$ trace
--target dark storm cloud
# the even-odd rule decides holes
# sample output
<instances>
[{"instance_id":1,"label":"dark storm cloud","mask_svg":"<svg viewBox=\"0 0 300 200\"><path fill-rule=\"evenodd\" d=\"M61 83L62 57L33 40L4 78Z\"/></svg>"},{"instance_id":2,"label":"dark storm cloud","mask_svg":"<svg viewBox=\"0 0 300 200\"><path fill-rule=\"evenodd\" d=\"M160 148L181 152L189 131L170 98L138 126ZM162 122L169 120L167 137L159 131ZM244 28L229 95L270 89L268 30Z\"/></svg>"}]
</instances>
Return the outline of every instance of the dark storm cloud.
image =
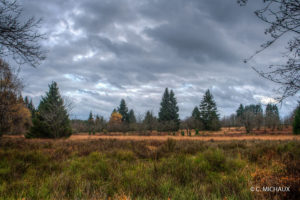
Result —
<instances>
[{"instance_id":1,"label":"dark storm cloud","mask_svg":"<svg viewBox=\"0 0 300 200\"><path fill-rule=\"evenodd\" d=\"M24 8L24 17L33 16L44 18L41 30L48 34L48 39L42 43L49 52L47 58L39 68L24 67L21 74L25 84L24 94L31 96L36 104L47 89L47 85L53 81L57 81L64 96L68 96L75 106L72 112L72 117L86 118L90 110L108 117L113 109L117 107L122 97L128 102L129 108L133 108L138 113L142 115L148 110L158 113L160 99L165 87L169 87L175 91L180 109L181 118L188 116L194 107L199 104L206 89L210 89L214 95L220 111L221 115L230 114L235 111L239 104L260 103L265 103L274 95L271 90L275 85L260 78L249 66L242 63L243 59L251 55L267 37L263 33L265 26L254 16L253 11L261 5L252 1L245 7L238 6L235 1L161 0L126 0L122 1L112 0L71 0L61 1L32 0L22 1ZM258 65L277 60L272 51L264 57L258 57L253 60L252 64ZM291 105L296 101L290 100L281 109L284 114L291 110Z\"/></svg>"},{"instance_id":2,"label":"dark storm cloud","mask_svg":"<svg viewBox=\"0 0 300 200\"><path fill-rule=\"evenodd\" d=\"M196 22L193 24L186 24L185 21L178 24L170 24L162 25L156 28L146 30L146 33L152 38L161 42L165 45L169 46L177 51L178 55L186 59L193 58L200 63L205 63L213 61L211 60L218 61L230 62L238 60L238 57L235 52L229 50L227 42L219 31L210 25L206 24L199 24L199 26L195 26Z\"/></svg>"}]
</instances>

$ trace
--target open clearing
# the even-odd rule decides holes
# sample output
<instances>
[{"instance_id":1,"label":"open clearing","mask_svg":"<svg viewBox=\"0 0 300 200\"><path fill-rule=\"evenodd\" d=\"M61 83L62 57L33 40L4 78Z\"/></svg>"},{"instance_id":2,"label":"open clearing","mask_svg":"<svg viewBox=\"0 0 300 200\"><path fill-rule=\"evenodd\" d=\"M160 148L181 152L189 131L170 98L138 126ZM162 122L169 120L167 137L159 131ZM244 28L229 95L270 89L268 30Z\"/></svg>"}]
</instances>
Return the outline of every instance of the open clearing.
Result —
<instances>
[{"instance_id":1,"label":"open clearing","mask_svg":"<svg viewBox=\"0 0 300 200\"><path fill-rule=\"evenodd\" d=\"M128 140L159 140L163 141L169 139L167 138L171 138L177 140L195 140L206 141L213 140L220 141L241 140L300 140L300 136L286 135L276 135L252 136L254 135L246 136L192 136L194 137L186 136L113 136L95 135L91 136L87 135L74 135L69 138L71 140L96 139L107 139Z\"/></svg>"},{"instance_id":2,"label":"open clearing","mask_svg":"<svg viewBox=\"0 0 300 200\"><path fill-rule=\"evenodd\" d=\"M0 199L97 199L101 200L114 199L150 199L175 200L188 199L194 200L235 199L260 199L264 200L279 199L299 199L300 177L300 138L292 135L267 135L259 136L255 135L225 136L129 136L107 136L99 135L91 136L86 135L75 135L67 139L26 139L21 136L5 136L0 139ZM250 188L255 186L261 188L265 186L289 187L291 192L252 192ZM227 141L215 141L217 138ZM168 138L175 139L163 141Z\"/></svg>"},{"instance_id":3,"label":"open clearing","mask_svg":"<svg viewBox=\"0 0 300 200\"><path fill-rule=\"evenodd\" d=\"M133 133L125 133L117 132L105 134L103 133L96 133L96 135L90 135L87 133L83 133L73 134L70 138L62 139L57 139L60 140L74 141L85 140L98 140L100 139L109 140L113 139L118 140L148 141L165 141L169 138L176 140L201 141L231 141L254 140L268 140L272 141L287 140L300 140L300 135L293 135L291 127L279 131L279 130L273 131L269 129L265 130L253 130L251 134L245 134L244 128L223 128L219 131L211 132L207 132L201 131L197 137L195 134L195 130L192 131L192 136L182 136L179 131L175 133L177 135L170 135L166 132L159 133L155 131L148 133L150 135L144 135L137 132ZM11 138L24 138L24 135L5 135L2 137ZM36 141L43 140L47 141L52 139L29 139Z\"/></svg>"},{"instance_id":4,"label":"open clearing","mask_svg":"<svg viewBox=\"0 0 300 200\"><path fill-rule=\"evenodd\" d=\"M300 135L248 135L236 136L232 135L228 136L168 136L170 135L164 136L144 136L122 135L94 135L80 134L76 134L69 137L71 138L65 139L58 139L61 140L91 140L106 139L111 140L109 139L124 140L130 140L139 141L150 140L164 141L168 139L169 138L171 138L175 140L186 140L207 141L224 141L239 140L237 141L244 140L300 140ZM25 136L10 136L6 135L3 137L16 138L22 138ZM50 140L48 139L30 139L33 140Z\"/></svg>"}]
</instances>

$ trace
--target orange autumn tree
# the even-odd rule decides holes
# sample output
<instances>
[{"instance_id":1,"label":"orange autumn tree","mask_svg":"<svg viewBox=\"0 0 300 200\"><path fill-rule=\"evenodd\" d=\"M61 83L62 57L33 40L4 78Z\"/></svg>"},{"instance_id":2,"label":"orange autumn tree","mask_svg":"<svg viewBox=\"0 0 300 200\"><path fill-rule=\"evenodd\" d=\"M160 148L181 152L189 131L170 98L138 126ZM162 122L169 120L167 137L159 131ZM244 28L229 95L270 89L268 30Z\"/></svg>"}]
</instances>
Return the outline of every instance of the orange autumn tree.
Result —
<instances>
[{"instance_id":1,"label":"orange autumn tree","mask_svg":"<svg viewBox=\"0 0 300 200\"><path fill-rule=\"evenodd\" d=\"M31 124L31 115L29 110L25 106L23 99L21 95L22 85L21 81L17 75L11 67L5 61L0 58L0 136L5 133L6 134L23 134L27 131Z\"/></svg>"},{"instance_id":2,"label":"orange autumn tree","mask_svg":"<svg viewBox=\"0 0 300 200\"><path fill-rule=\"evenodd\" d=\"M29 109L25 106L22 96L20 96L17 103L13 107L12 105L12 110L14 111L12 114L12 123L13 125L10 132L12 134L25 134L32 124L31 115L31 113Z\"/></svg>"},{"instance_id":3,"label":"orange autumn tree","mask_svg":"<svg viewBox=\"0 0 300 200\"><path fill-rule=\"evenodd\" d=\"M119 131L121 130L122 122L122 115L119 113L114 109L114 110L111 115L108 125L108 130L111 131Z\"/></svg>"}]
</instances>

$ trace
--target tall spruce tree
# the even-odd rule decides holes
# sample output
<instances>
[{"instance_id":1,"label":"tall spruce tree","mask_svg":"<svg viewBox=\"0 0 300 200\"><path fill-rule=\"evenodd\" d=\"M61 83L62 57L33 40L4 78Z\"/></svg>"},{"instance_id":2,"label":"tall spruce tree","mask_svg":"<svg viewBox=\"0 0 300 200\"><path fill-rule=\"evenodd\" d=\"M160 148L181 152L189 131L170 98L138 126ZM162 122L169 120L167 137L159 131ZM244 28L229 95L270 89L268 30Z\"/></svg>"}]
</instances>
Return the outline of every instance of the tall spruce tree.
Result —
<instances>
[{"instance_id":1,"label":"tall spruce tree","mask_svg":"<svg viewBox=\"0 0 300 200\"><path fill-rule=\"evenodd\" d=\"M170 101L170 117L171 119L175 124L174 130L178 130L179 128L180 123L179 116L178 111L179 113L179 109L177 105L177 101L174 93L172 89L170 92L170 97L169 95Z\"/></svg>"},{"instance_id":2,"label":"tall spruce tree","mask_svg":"<svg viewBox=\"0 0 300 200\"><path fill-rule=\"evenodd\" d=\"M237 109L236 114L238 118L241 117L242 117L244 111L244 107L243 104L240 104L239 108Z\"/></svg>"},{"instance_id":3,"label":"tall spruce tree","mask_svg":"<svg viewBox=\"0 0 300 200\"><path fill-rule=\"evenodd\" d=\"M69 137L72 132L68 113L63 100L59 92L59 89L56 82L52 82L49 86L49 90L46 94L42 99L39 105L36 113L33 119L33 125L30 130L30 132L25 136L31 138L35 137L48 138L52 138Z\"/></svg>"},{"instance_id":4,"label":"tall spruce tree","mask_svg":"<svg viewBox=\"0 0 300 200\"><path fill-rule=\"evenodd\" d=\"M122 122L130 123L129 122L129 117L128 108L124 99L121 99L120 106L118 108L118 114L119 112L122 116Z\"/></svg>"},{"instance_id":5,"label":"tall spruce tree","mask_svg":"<svg viewBox=\"0 0 300 200\"><path fill-rule=\"evenodd\" d=\"M27 96L25 96L24 101L25 106L28 108L29 102L29 100Z\"/></svg>"},{"instance_id":6,"label":"tall spruce tree","mask_svg":"<svg viewBox=\"0 0 300 200\"><path fill-rule=\"evenodd\" d=\"M158 121L159 120L161 122L169 121L171 119L170 114L170 95L168 89L169 88L166 88L162 98L162 100L160 104L161 105L160 110L158 115L159 115Z\"/></svg>"},{"instance_id":7,"label":"tall spruce tree","mask_svg":"<svg viewBox=\"0 0 300 200\"><path fill-rule=\"evenodd\" d=\"M101 132L104 128L105 121L104 120L103 116L99 116L97 113L95 120L95 131L97 132Z\"/></svg>"},{"instance_id":8,"label":"tall spruce tree","mask_svg":"<svg viewBox=\"0 0 300 200\"><path fill-rule=\"evenodd\" d=\"M136 119L133 109L130 110L128 116L129 114L128 118L129 116L129 123L136 123Z\"/></svg>"},{"instance_id":9,"label":"tall spruce tree","mask_svg":"<svg viewBox=\"0 0 300 200\"><path fill-rule=\"evenodd\" d=\"M95 131L95 123L94 118L92 112L93 111L90 111L89 116L87 123L88 123L89 134L93 133L94 135Z\"/></svg>"},{"instance_id":10,"label":"tall spruce tree","mask_svg":"<svg viewBox=\"0 0 300 200\"><path fill-rule=\"evenodd\" d=\"M24 103L27 108L31 111L32 119L34 117L35 111L36 111L31 98L30 102L29 99L27 96L24 98Z\"/></svg>"},{"instance_id":11,"label":"tall spruce tree","mask_svg":"<svg viewBox=\"0 0 300 200\"><path fill-rule=\"evenodd\" d=\"M178 130L179 128L180 121L178 111L179 113L179 109L177 105L177 101L174 93L172 89L170 92L170 94L168 88L166 88L162 98L161 105L159 113L159 122L164 123L166 128L162 128L165 130Z\"/></svg>"},{"instance_id":12,"label":"tall spruce tree","mask_svg":"<svg viewBox=\"0 0 300 200\"><path fill-rule=\"evenodd\" d=\"M300 134L300 104L299 104L294 113L295 113L293 124L293 133L296 134Z\"/></svg>"},{"instance_id":13,"label":"tall spruce tree","mask_svg":"<svg viewBox=\"0 0 300 200\"><path fill-rule=\"evenodd\" d=\"M155 129L156 127L157 129L156 125L157 121L156 117L154 117L152 112L151 111L147 111L145 117L143 121L143 123L145 126L146 130L150 130L151 131Z\"/></svg>"},{"instance_id":14,"label":"tall spruce tree","mask_svg":"<svg viewBox=\"0 0 300 200\"><path fill-rule=\"evenodd\" d=\"M192 112L192 117L196 120L200 120L200 114L199 110L197 106L196 105Z\"/></svg>"},{"instance_id":15,"label":"tall spruce tree","mask_svg":"<svg viewBox=\"0 0 300 200\"><path fill-rule=\"evenodd\" d=\"M200 117L201 120L203 124L205 130L219 130L220 128L220 122L216 104L212 95L209 90L207 90L204 95L199 107Z\"/></svg>"}]
</instances>

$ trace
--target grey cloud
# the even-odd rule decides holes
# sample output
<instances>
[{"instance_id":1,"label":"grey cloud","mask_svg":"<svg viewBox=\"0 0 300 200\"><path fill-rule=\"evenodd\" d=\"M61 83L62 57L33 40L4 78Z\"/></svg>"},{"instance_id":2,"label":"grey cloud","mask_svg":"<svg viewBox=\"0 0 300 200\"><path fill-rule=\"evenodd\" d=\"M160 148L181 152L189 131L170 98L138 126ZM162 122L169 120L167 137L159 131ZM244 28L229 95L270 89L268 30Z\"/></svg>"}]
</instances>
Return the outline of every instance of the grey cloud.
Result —
<instances>
[{"instance_id":1,"label":"grey cloud","mask_svg":"<svg viewBox=\"0 0 300 200\"><path fill-rule=\"evenodd\" d=\"M32 97L36 106L52 80L57 81L62 94L69 97L74 101L75 107L72 112L72 117L87 118L89 111L103 115L108 118L112 110L118 106L121 98L125 98L130 108L134 109L136 113L144 114L148 109L157 114L161 97L166 86L174 90L180 107L180 117L183 118L190 115L194 106L199 105L204 91L209 88L215 97L221 115L234 113L240 103L246 104L259 102L255 95L270 97L274 95L272 90L276 85L260 78L249 66L242 63L243 59L253 53L266 38L263 32L265 25L254 16L253 11L261 5L256 2L251 2L249 6L243 7L238 6L235 1L161 0L126 0L122 1L112 0L88 0L84 1L74 0L59 1L34 0L30 1L22 1L25 17L34 16L43 18L42 30L47 32L49 39L43 43L49 51L48 58L36 69L26 66L22 67L21 75L25 84L24 94ZM293 97L282 106L281 111L284 115L289 113L296 101ZM260 59L256 59L254 64L262 64Z\"/></svg>"}]
</instances>

